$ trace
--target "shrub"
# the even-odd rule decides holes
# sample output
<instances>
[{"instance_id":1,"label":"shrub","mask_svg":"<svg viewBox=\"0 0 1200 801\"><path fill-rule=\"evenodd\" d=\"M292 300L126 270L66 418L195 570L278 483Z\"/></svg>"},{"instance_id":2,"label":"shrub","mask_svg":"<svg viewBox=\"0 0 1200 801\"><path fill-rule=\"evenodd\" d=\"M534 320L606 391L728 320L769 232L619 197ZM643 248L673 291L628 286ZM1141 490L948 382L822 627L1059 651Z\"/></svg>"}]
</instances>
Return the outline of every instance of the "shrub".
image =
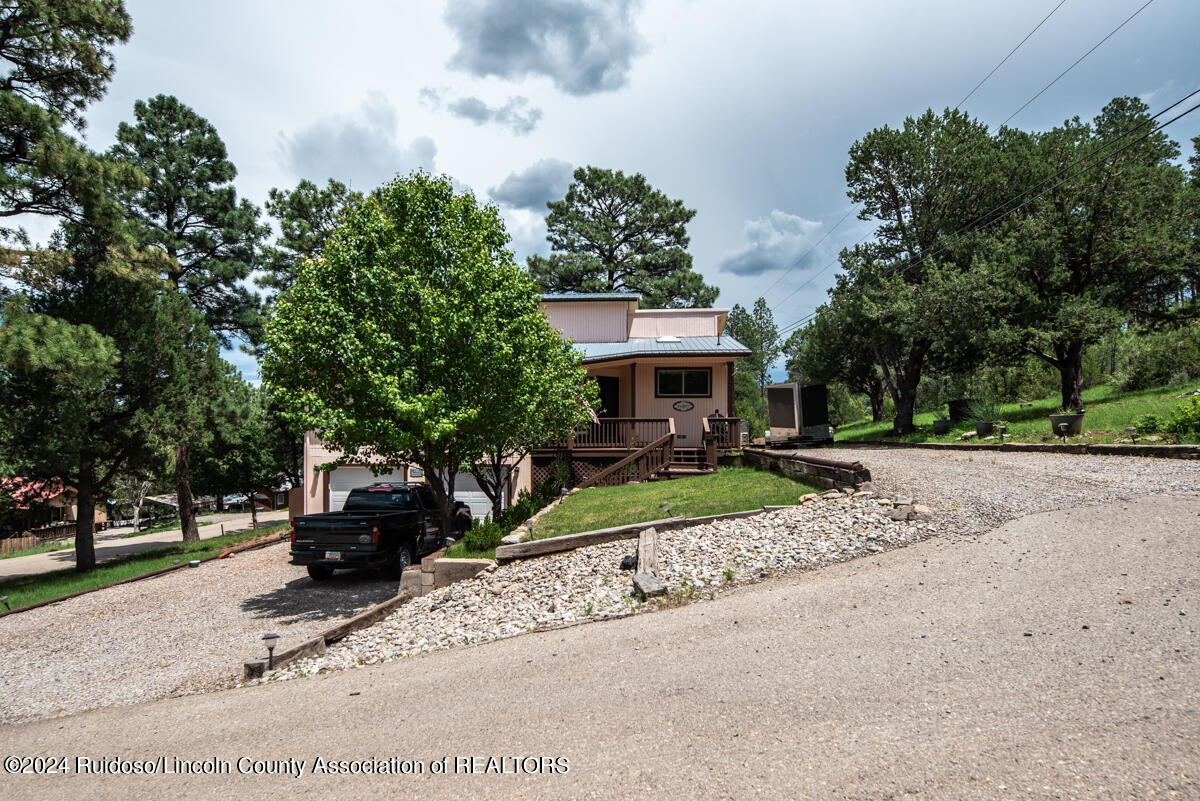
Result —
<instances>
[{"instance_id":1,"label":"shrub","mask_svg":"<svg viewBox=\"0 0 1200 801\"><path fill-rule=\"evenodd\" d=\"M1166 426L1167 430L1177 435L1184 436L1191 434L1200 434L1200 397L1193 396L1186 401L1179 404L1171 411L1170 419Z\"/></svg>"},{"instance_id":2,"label":"shrub","mask_svg":"<svg viewBox=\"0 0 1200 801\"><path fill-rule=\"evenodd\" d=\"M1165 426L1165 421L1158 415L1150 413L1146 415L1134 423L1139 434L1154 434L1163 430Z\"/></svg>"},{"instance_id":3,"label":"shrub","mask_svg":"<svg viewBox=\"0 0 1200 801\"><path fill-rule=\"evenodd\" d=\"M501 539L507 533L500 524L492 521L485 521L477 523L464 534L464 546L471 551L480 552L492 549L500 545Z\"/></svg>"}]
</instances>

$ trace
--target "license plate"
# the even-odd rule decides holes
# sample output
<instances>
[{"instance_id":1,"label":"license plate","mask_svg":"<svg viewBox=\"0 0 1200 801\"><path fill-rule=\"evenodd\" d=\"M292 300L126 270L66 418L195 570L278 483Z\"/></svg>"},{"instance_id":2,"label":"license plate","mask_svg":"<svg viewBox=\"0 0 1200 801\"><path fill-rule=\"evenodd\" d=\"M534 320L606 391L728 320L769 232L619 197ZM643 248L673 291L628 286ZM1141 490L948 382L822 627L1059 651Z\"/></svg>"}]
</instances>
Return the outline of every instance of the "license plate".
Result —
<instances>
[{"instance_id":1,"label":"license plate","mask_svg":"<svg viewBox=\"0 0 1200 801\"><path fill-rule=\"evenodd\" d=\"M341 552L326 551L324 557L325 561L341 561Z\"/></svg>"}]
</instances>

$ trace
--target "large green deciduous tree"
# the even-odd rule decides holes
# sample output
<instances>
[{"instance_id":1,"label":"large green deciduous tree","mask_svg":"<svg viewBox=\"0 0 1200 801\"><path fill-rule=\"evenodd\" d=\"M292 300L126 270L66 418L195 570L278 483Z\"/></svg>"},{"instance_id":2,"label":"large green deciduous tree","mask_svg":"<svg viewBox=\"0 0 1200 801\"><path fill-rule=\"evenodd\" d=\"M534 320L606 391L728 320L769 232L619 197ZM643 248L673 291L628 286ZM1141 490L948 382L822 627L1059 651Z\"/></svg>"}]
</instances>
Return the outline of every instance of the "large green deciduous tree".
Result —
<instances>
[{"instance_id":1,"label":"large green deciduous tree","mask_svg":"<svg viewBox=\"0 0 1200 801\"><path fill-rule=\"evenodd\" d=\"M882 421L884 412L884 384L881 371L876 362L871 325L863 316L858 295L838 291L827 303L818 308L812 320L790 336L784 346L789 376L794 380L806 382L841 383L851 391L867 397L873 421Z\"/></svg>"},{"instance_id":2,"label":"large green deciduous tree","mask_svg":"<svg viewBox=\"0 0 1200 801\"><path fill-rule=\"evenodd\" d=\"M268 391L285 407L296 429L311 430L348 458L369 458L385 464L415 463L424 470L440 508L444 533L452 532L454 483L458 472L483 456L482 442L493 427L512 418L508 393L491 386L509 362L532 361L541 354L530 351L528 332L548 325L538 308L536 288L514 263L502 221L495 206L480 206L470 193L456 194L449 178L416 173L389 183L349 209L319 259L299 263L294 286L278 298L266 328L263 374ZM545 386L546 393L572 393L573 386Z\"/></svg>"},{"instance_id":3,"label":"large green deciduous tree","mask_svg":"<svg viewBox=\"0 0 1200 801\"><path fill-rule=\"evenodd\" d=\"M126 199L130 214L139 224L139 245L165 252L163 280L191 301L223 344L229 345L234 336L256 341L261 320L259 301L243 284L252 271L257 245L268 229L258 222L259 210L247 200L238 200L233 182L237 170L228 158L226 147L212 124L173 96L159 95L147 101L138 101L134 108L136 124L121 123L111 155L142 170L148 183ZM175 446L176 485L184 541L199 540L189 476L189 448L207 433L202 425L182 425ZM205 414L199 409L211 391L203 382L217 371L207 370L192 379L191 394L180 399L190 409L189 420L203 421Z\"/></svg>"},{"instance_id":4,"label":"large green deciduous tree","mask_svg":"<svg viewBox=\"0 0 1200 801\"><path fill-rule=\"evenodd\" d=\"M1144 103L1134 98L1116 98L1089 124L1073 119L1047 132L1031 136L1022 159L1030 186L1043 186L997 236L994 259L997 286L1005 304L996 337L1001 350L1020 356L1034 355L1060 371L1062 408L1073 409L1082 406L1084 349L1124 323L1151 323L1175 317L1186 281L1187 260L1182 211L1184 172L1172 162L1180 155L1177 146L1161 132L1139 139L1154 128ZM1098 154L1077 167L1070 166L1094 152Z\"/></svg>"},{"instance_id":5,"label":"large green deciduous tree","mask_svg":"<svg viewBox=\"0 0 1200 801\"><path fill-rule=\"evenodd\" d=\"M286 290L294 283L297 266L301 260L317 258L322 254L325 243L336 229L342 213L348 205L361 201L363 194L350 190L346 185L330 178L327 187L321 188L309 180L301 180L294 190L270 189L266 205L267 213L275 219L279 227L279 235L272 246L263 246L259 266L263 273L255 279L259 285L277 292Z\"/></svg>"},{"instance_id":6,"label":"large green deciduous tree","mask_svg":"<svg viewBox=\"0 0 1200 801\"><path fill-rule=\"evenodd\" d=\"M547 238L553 248L549 257L532 256L527 263L531 274L546 292L624 292L641 293L643 308L708 307L716 300L719 289L705 284L701 275L693 271L686 227L696 212L652 187L641 173L628 176L622 172L589 166L577 168L564 200L548 202Z\"/></svg>"},{"instance_id":7,"label":"large green deciduous tree","mask_svg":"<svg viewBox=\"0 0 1200 801\"><path fill-rule=\"evenodd\" d=\"M9 2L0 7L0 217L35 214L78 220L103 218L110 221L120 215L107 190L130 183L132 174L96 156L63 130L66 125L80 131L85 127L84 108L102 97L113 74L112 46L127 41L131 32L130 19L121 0L46 0L39 2ZM28 238L19 230L0 228L0 239L26 243Z\"/></svg>"}]
</instances>

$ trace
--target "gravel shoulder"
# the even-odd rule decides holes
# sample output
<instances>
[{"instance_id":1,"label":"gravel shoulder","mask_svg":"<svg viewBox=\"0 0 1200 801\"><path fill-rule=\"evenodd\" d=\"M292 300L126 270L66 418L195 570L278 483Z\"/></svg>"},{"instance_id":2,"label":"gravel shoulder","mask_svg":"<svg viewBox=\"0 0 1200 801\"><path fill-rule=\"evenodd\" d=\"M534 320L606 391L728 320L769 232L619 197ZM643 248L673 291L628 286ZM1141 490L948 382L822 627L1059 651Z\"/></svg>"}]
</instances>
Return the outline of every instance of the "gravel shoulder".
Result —
<instances>
[{"instance_id":1,"label":"gravel shoulder","mask_svg":"<svg viewBox=\"0 0 1200 801\"><path fill-rule=\"evenodd\" d=\"M299 568L287 564L287 545L280 543L150 579L105 589L56 604L0 619L0 652L3 656L4 677L0 684L0 723L69 714L101 706L132 704L176 694L204 691L231 685L241 662L264 654L259 637L269 630L281 634L280 648L287 648L370 606L395 595L399 583L370 576L341 575L317 585Z\"/></svg>"}]
</instances>

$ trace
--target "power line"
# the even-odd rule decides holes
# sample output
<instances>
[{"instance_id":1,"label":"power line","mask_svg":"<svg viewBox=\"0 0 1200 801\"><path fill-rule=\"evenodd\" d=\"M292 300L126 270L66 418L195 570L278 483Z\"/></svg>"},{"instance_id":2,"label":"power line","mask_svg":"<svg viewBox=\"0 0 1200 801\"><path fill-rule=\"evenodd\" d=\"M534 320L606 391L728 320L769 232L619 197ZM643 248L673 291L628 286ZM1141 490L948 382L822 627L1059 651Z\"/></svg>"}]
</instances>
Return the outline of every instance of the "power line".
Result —
<instances>
[{"instance_id":1,"label":"power line","mask_svg":"<svg viewBox=\"0 0 1200 801\"><path fill-rule=\"evenodd\" d=\"M1000 128L1005 125L1073 69L1144 10L1156 0L1148 0L1143 5L1121 23L1102 39L1070 65L1000 124Z\"/></svg>"},{"instance_id":2,"label":"power line","mask_svg":"<svg viewBox=\"0 0 1200 801\"><path fill-rule=\"evenodd\" d=\"M979 90L1002 65L1007 62L1055 13L1067 0L1061 0L999 63L998 62L954 108L957 109ZM823 237L790 265L764 292L764 296L768 295L784 278L818 248L854 211L853 206ZM774 308L779 307L835 264L836 260L821 269L777 303Z\"/></svg>"},{"instance_id":3,"label":"power line","mask_svg":"<svg viewBox=\"0 0 1200 801\"><path fill-rule=\"evenodd\" d=\"M990 77L1005 64L1030 37L1040 29L1061 6L1065 4L1066 0L1061 0L1058 4L987 74L955 107L956 110L960 107L983 86Z\"/></svg>"},{"instance_id":4,"label":"power line","mask_svg":"<svg viewBox=\"0 0 1200 801\"><path fill-rule=\"evenodd\" d=\"M1123 145L1116 150L1096 160L1030 198L1022 200L1029 194L1092 158L1116 143L1200 93L1197 89L1136 126L1103 143L1021 194L1002 203L951 234L950 238L988 228L1036 199L1089 170L1099 166L1104 158L1111 158L1195 111L1200 108L1199 103ZM946 246L940 242L935 249L896 271L892 275L901 275L919 266L927 259L944 250ZM798 328L816 316L814 312L780 329L780 336Z\"/></svg>"},{"instance_id":5,"label":"power line","mask_svg":"<svg viewBox=\"0 0 1200 801\"><path fill-rule=\"evenodd\" d=\"M1084 60L1149 6L1155 1L1153 0L1148 0L1132 14L1120 23L1098 42L1090 48L1057 76L1011 114L997 127L997 131L1010 121L1049 89L1063 77L1070 72ZM819 271L778 302L772 308L773 311L780 308L784 303L812 282L812 280L825 272L831 267L838 263L838 259L835 258ZM1050 15L1031 31L1030 35L1038 29L1048 19ZM1051 11L1051 16L1062 5L1062 2ZM859 240L856 244L861 244L867 241L870 237ZM1014 51L1022 45L1018 44ZM975 90L967 96L973 94ZM1003 60L1007 60L1008 56L1007 57Z\"/></svg>"}]
</instances>

